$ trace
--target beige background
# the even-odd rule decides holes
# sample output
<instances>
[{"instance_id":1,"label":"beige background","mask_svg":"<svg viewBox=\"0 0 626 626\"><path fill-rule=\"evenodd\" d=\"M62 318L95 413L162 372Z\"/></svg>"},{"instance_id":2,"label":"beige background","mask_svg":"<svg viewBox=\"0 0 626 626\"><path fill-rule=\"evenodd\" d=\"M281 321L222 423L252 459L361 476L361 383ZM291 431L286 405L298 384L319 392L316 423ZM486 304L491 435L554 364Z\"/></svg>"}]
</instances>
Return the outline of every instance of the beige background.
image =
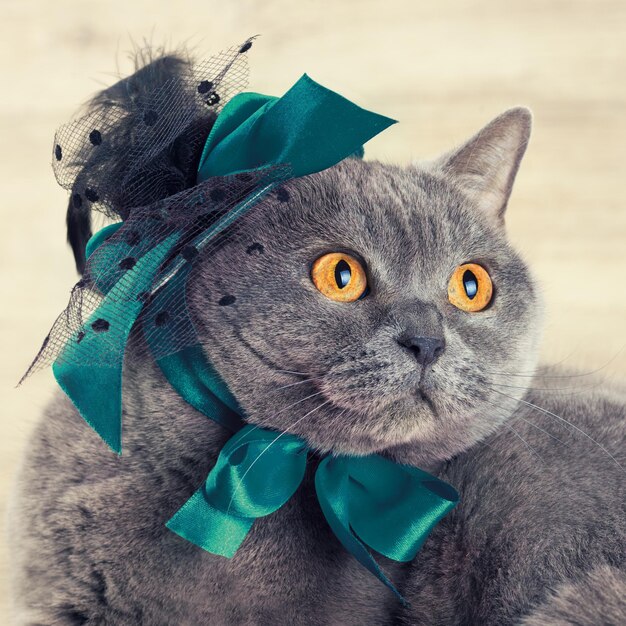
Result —
<instances>
[{"instance_id":1,"label":"beige background","mask_svg":"<svg viewBox=\"0 0 626 626\"><path fill-rule=\"evenodd\" d=\"M116 71L125 72L131 67L124 52L146 37L155 42L187 43L203 54L218 51L257 33L262 34L251 52L251 89L280 95L303 72L368 107L402 121L368 145L368 157L397 162L432 156L459 142L508 106L526 103L535 113L534 135L511 202L508 220L511 236L534 268L545 290L547 310L544 358L589 370L600 368L608 379L625 378L626 257L626 2L614 0L562 1L338 0L334 2L269 0L175 1L0 0L0 119L2 172L0 250L1 305L0 310L0 381L2 397L0 432L0 514L4 515L9 489L29 432L53 390L50 372L39 374L19 390L13 388L58 312L64 307L75 277L72 258L64 242L65 192L56 186L49 164L54 130L95 90L112 82ZM3 541L0 556L0 623L4 623L10 567Z\"/></svg>"}]
</instances>

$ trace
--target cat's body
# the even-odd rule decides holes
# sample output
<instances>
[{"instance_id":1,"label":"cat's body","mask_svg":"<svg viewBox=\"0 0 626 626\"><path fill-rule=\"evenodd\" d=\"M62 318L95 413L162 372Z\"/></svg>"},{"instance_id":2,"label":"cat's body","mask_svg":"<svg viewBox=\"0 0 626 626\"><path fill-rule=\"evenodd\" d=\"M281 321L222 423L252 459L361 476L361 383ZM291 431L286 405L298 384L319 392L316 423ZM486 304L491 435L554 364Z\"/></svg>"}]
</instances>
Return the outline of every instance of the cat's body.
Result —
<instances>
[{"instance_id":1,"label":"cat's body","mask_svg":"<svg viewBox=\"0 0 626 626\"><path fill-rule=\"evenodd\" d=\"M505 428L443 466L436 474L458 487L463 502L439 524L413 563L405 567L384 560L384 566L413 605L407 610L339 545L322 516L309 478L284 509L258 522L232 561L204 552L165 529L165 522L205 478L228 434L170 392L157 370L127 381L125 421L126 450L120 459L111 454L63 397L54 402L37 431L22 480L28 493L14 516L13 541L26 547L19 559L20 624L300 624L521 624L600 624L619 624L623 609L625 544L624 479L611 460L581 434L547 416L538 419L527 406L518 413L563 441L564 445L520 420L510 422L520 436ZM576 395L552 391L530 393L529 400L557 414L563 415L607 448L623 451L624 396L593 391ZM532 386L547 387L555 381L536 379ZM177 437L167 436L175 427Z\"/></svg>"},{"instance_id":2,"label":"cat's body","mask_svg":"<svg viewBox=\"0 0 626 626\"><path fill-rule=\"evenodd\" d=\"M528 140L531 119L525 109L513 109L495 120L463 147L426 166L401 168L349 159L323 172L289 182L241 219L239 236L193 266L186 299L203 348L253 424L302 437L318 453L378 454L434 472L459 490L462 503L437 526L413 562L403 565L380 558L381 564L412 605L407 609L339 544L322 515L310 478L319 455L311 454L307 477L290 501L277 512L258 521L233 559L211 555L169 531L164 524L206 477L229 433L182 401L133 338L124 373L124 455L116 458L83 422L66 398L55 400L32 438L12 514L17 604L20 624L483 624L551 623L618 624L626 613L624 605L626 532L624 477L625 395L604 390L584 391L590 379L550 371L533 379L539 344L541 311L537 290L522 260L506 241L503 217L513 180ZM369 292L353 302L333 301L318 290L311 279L311 263L332 250L352 254L366 269ZM480 264L492 276L494 300L483 310L469 313L452 304L446 287L455 268L469 262ZM426 359L422 348L436 340L441 348Z\"/></svg>"}]
</instances>

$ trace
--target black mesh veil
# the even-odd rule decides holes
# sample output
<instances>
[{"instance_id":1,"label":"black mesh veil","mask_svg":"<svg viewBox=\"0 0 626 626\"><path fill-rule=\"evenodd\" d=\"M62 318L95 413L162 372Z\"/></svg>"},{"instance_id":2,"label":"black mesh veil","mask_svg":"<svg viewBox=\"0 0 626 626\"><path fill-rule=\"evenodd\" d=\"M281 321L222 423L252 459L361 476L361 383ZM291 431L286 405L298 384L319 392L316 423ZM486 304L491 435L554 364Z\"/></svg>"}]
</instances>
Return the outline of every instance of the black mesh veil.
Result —
<instances>
[{"instance_id":1,"label":"black mesh veil","mask_svg":"<svg viewBox=\"0 0 626 626\"><path fill-rule=\"evenodd\" d=\"M196 185L197 166L203 146L216 117L226 102L245 87L247 79L246 53L253 43L251 39L196 66L178 57L161 57L95 97L88 114L60 128L55 137L53 151L54 172L59 183L71 192L68 213L68 233L84 275L72 290L68 306L58 318L25 376L56 361L96 362L101 367L116 367L128 333L138 318L153 355L157 359L198 343L185 303L185 280L196 259L236 237L232 224L289 175L288 167L278 166L225 177L214 177ZM90 257L80 263L92 210L122 222L109 230ZM99 349L94 351L92 337L97 337Z\"/></svg>"},{"instance_id":2,"label":"black mesh veil","mask_svg":"<svg viewBox=\"0 0 626 626\"><path fill-rule=\"evenodd\" d=\"M55 136L53 151L53 167L56 178L61 186L71 191L71 203L78 210L97 210L110 217L126 219L131 208L159 200L194 185L198 157L215 118L228 100L246 87L248 78L247 53L252 44L252 39L242 45L229 49L204 62L195 64L181 56L169 55L153 60L132 75L100 93L92 100L88 114L59 128Z\"/></svg>"}]
</instances>

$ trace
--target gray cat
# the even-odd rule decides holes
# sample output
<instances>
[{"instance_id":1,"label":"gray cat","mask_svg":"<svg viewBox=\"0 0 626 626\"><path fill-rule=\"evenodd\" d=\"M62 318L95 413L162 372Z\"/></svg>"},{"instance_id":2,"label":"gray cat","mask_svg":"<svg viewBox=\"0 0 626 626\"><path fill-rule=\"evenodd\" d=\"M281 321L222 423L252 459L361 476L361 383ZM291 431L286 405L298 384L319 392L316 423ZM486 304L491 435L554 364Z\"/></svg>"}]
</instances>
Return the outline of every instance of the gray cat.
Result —
<instances>
[{"instance_id":1,"label":"gray cat","mask_svg":"<svg viewBox=\"0 0 626 626\"><path fill-rule=\"evenodd\" d=\"M61 394L46 411L29 445L11 515L16 623L32 625L125 624L167 625L228 624L525 624L626 624L626 547L624 423L626 395L618 390L590 389L589 378L552 368L535 375L541 325L541 298L525 264L507 241L503 217L514 179L529 138L531 122L529 111L518 107L502 114L460 148L433 162L404 168L350 158L324 172L290 181L241 222L242 236L196 265L190 281L189 305L205 351L254 424L299 435L320 453L378 454L434 473L460 491L461 503L438 525L411 564L378 558L411 606L405 608L340 545L321 513L309 469L301 487L281 510L257 521L236 556L229 560L203 551L168 530L164 524L204 480L229 434L179 398L133 338L124 372L124 456L113 455ZM368 293L353 302L339 302L323 295L311 279L311 263L335 250L350 254L367 271ZM471 262L485 268L494 284L491 302L481 311L468 312L450 303L449 280L460 265Z\"/></svg>"}]
</instances>

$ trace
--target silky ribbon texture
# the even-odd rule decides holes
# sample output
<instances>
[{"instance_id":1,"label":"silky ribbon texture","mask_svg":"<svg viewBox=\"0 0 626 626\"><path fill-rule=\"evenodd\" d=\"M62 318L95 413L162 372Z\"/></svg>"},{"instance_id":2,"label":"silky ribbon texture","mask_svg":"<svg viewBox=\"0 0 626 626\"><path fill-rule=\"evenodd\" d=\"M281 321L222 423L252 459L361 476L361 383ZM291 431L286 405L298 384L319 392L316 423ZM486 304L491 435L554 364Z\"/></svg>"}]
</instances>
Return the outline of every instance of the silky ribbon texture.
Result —
<instances>
[{"instance_id":1,"label":"silky ribbon texture","mask_svg":"<svg viewBox=\"0 0 626 626\"><path fill-rule=\"evenodd\" d=\"M98 321L114 318L114 311L124 302L128 314L124 324L114 324L106 342L95 332L79 331L83 336L73 338L72 342L65 347L65 351L69 351L99 354L101 360L108 363L107 367L100 366L97 360L90 360L77 367L76 361L60 358L53 365L53 373L58 383L87 422L115 452L121 453L122 430L121 417L122 367L125 349L132 328L143 307L139 295L151 286L153 277L179 237L174 234L145 254L132 269L110 288L102 303L86 322L84 328L91 330Z\"/></svg>"},{"instance_id":2,"label":"silky ribbon texture","mask_svg":"<svg viewBox=\"0 0 626 626\"><path fill-rule=\"evenodd\" d=\"M365 110L319 84L305 74L281 98L248 92L237 95L226 105L218 117L205 145L198 170L198 180L205 180L210 177L243 172L271 164L289 164L292 176L297 177L321 171L337 163L337 155L341 154L341 160L353 154L362 154L362 143L394 124L395 120Z\"/></svg>"},{"instance_id":3,"label":"silky ribbon texture","mask_svg":"<svg viewBox=\"0 0 626 626\"><path fill-rule=\"evenodd\" d=\"M315 475L315 488L321 508L332 530L342 544L364 566L395 593L404 604L404 599L375 561L366 546L395 561L407 562L414 557L436 523L456 505L459 496L451 486L416 468L395 463L378 455L370 455L365 457L327 456L320 462ZM230 558L235 555L256 519L274 513L288 501L301 483L305 472L308 448L304 442L293 435L282 434L248 425L229 440L222 450L206 481L169 521L167 527L185 539L212 553Z\"/></svg>"},{"instance_id":4,"label":"silky ribbon texture","mask_svg":"<svg viewBox=\"0 0 626 626\"><path fill-rule=\"evenodd\" d=\"M302 441L290 435L286 435L279 439L277 433L248 425L231 438L221 451L216 463L205 482L169 521L166 527L211 553L227 557L233 557L249 531L255 519L273 513L285 504L300 485L305 472L307 447Z\"/></svg>"}]
</instances>

